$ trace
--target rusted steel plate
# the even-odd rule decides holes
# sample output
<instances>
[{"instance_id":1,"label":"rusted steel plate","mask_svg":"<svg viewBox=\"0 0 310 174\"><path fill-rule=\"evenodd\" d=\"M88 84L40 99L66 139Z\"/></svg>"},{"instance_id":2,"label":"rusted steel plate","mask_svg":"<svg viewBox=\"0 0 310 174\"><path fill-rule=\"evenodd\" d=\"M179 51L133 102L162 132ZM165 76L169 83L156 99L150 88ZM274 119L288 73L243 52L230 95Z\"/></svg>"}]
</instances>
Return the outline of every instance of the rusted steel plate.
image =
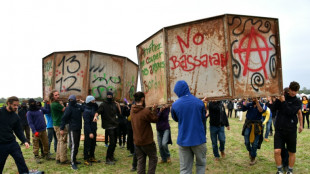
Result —
<instances>
[{"instance_id":1,"label":"rusted steel plate","mask_svg":"<svg viewBox=\"0 0 310 174\"><path fill-rule=\"evenodd\" d=\"M163 33L164 32L160 31L152 37L145 42L137 46L138 58L141 77L141 85L142 89L146 96L146 105L149 106L155 104L163 104L167 103L167 83L166 78L167 80L166 69L164 43L164 38Z\"/></svg>"},{"instance_id":2,"label":"rusted steel plate","mask_svg":"<svg viewBox=\"0 0 310 174\"><path fill-rule=\"evenodd\" d=\"M84 51L86 52L71 52L55 53L55 84L54 88L60 92L60 98L64 99L68 99L69 95L73 94L77 96L78 99L85 99L87 95L88 86L87 82L88 78L88 57L89 51Z\"/></svg>"},{"instance_id":3,"label":"rusted steel plate","mask_svg":"<svg viewBox=\"0 0 310 174\"><path fill-rule=\"evenodd\" d=\"M169 65L169 80L171 95L171 100L175 100L178 98L173 91L175 84L178 80L185 80L189 86L192 94L199 98L208 97L208 98L221 97L229 97L229 89L227 69L228 52L225 49L225 45L224 24L222 18L215 18L194 23L185 24L175 27L167 28L167 42Z\"/></svg>"},{"instance_id":4,"label":"rusted steel plate","mask_svg":"<svg viewBox=\"0 0 310 174\"><path fill-rule=\"evenodd\" d=\"M125 99L130 103L134 100L134 96L133 96L136 91L138 79L138 66L134 63L131 61L127 59L125 67L125 72L124 89L124 99Z\"/></svg>"},{"instance_id":5,"label":"rusted steel plate","mask_svg":"<svg viewBox=\"0 0 310 174\"><path fill-rule=\"evenodd\" d=\"M113 92L113 94L116 100L121 100L122 98L123 93L124 73L124 69L125 59L116 56L97 53L93 53L91 54L90 73L90 83L91 95L96 96L94 97L98 100L102 100L106 98L106 95L108 91Z\"/></svg>"},{"instance_id":6,"label":"rusted steel plate","mask_svg":"<svg viewBox=\"0 0 310 174\"><path fill-rule=\"evenodd\" d=\"M46 99L48 98L49 94L53 89L54 73L54 56L52 53L51 55L44 58L43 61L43 98Z\"/></svg>"},{"instance_id":7,"label":"rusted steel plate","mask_svg":"<svg viewBox=\"0 0 310 174\"><path fill-rule=\"evenodd\" d=\"M233 88L234 86L234 97L237 98L241 97L262 96L279 95L282 90L282 78L280 54L280 46L279 37L278 20L273 18L264 18L247 16L229 15L227 17L229 37L229 42L230 52L232 59L232 69L234 81Z\"/></svg>"}]
</instances>

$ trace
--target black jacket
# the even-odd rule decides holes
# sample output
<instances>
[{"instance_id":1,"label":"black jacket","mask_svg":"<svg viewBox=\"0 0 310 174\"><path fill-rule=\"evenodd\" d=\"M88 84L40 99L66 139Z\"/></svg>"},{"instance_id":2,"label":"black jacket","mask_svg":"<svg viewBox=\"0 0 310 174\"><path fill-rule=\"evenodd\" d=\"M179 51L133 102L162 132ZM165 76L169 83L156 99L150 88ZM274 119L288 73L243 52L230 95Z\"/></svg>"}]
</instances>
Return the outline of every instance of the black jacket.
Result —
<instances>
[{"instance_id":1,"label":"black jacket","mask_svg":"<svg viewBox=\"0 0 310 174\"><path fill-rule=\"evenodd\" d=\"M27 118L26 115L28 110L26 109L28 108L25 108L21 107L18 112L18 117L19 115L20 122L22 126L27 126L28 124Z\"/></svg>"},{"instance_id":2,"label":"black jacket","mask_svg":"<svg viewBox=\"0 0 310 174\"><path fill-rule=\"evenodd\" d=\"M74 131L81 130L82 128L82 114L84 110L84 106L82 106L78 104L73 104L69 102L69 106L67 107L66 108L63 115L60 127L61 130L64 130L65 125L68 124L69 124L69 129Z\"/></svg>"},{"instance_id":3,"label":"black jacket","mask_svg":"<svg viewBox=\"0 0 310 174\"><path fill-rule=\"evenodd\" d=\"M216 101L218 102L210 102L209 105L209 112L210 122L210 126L215 126L219 127L220 126L224 126L228 127L229 125L228 119L226 113L223 103L220 101Z\"/></svg>"},{"instance_id":4,"label":"black jacket","mask_svg":"<svg viewBox=\"0 0 310 174\"><path fill-rule=\"evenodd\" d=\"M277 114L275 125L276 130L284 130L282 129L289 130L293 130L293 129L297 130L297 125L298 121L297 114L299 109L300 111L301 102L296 96L294 97L288 96L290 95L285 95L285 101L283 102L277 99L275 102L275 109L278 111Z\"/></svg>"},{"instance_id":5,"label":"black jacket","mask_svg":"<svg viewBox=\"0 0 310 174\"><path fill-rule=\"evenodd\" d=\"M14 112L8 112L6 108L4 107L0 109L0 144L5 144L13 142L11 141L16 141L16 139L13 133L14 132L21 142L24 143L26 142L26 139L22 130L20 122L18 115Z\"/></svg>"},{"instance_id":6,"label":"black jacket","mask_svg":"<svg viewBox=\"0 0 310 174\"><path fill-rule=\"evenodd\" d=\"M117 128L118 124L117 118L120 115L119 110L115 102L114 101L110 102L106 101L103 101L100 105L97 112L101 115L102 124L102 128L104 129Z\"/></svg>"},{"instance_id":7,"label":"black jacket","mask_svg":"<svg viewBox=\"0 0 310 174\"><path fill-rule=\"evenodd\" d=\"M96 133L97 127L97 122L93 122L94 116L98 108L98 105L96 104L92 105L90 104L86 104L83 115L84 123L84 133L85 135L89 135L91 133Z\"/></svg>"}]
</instances>

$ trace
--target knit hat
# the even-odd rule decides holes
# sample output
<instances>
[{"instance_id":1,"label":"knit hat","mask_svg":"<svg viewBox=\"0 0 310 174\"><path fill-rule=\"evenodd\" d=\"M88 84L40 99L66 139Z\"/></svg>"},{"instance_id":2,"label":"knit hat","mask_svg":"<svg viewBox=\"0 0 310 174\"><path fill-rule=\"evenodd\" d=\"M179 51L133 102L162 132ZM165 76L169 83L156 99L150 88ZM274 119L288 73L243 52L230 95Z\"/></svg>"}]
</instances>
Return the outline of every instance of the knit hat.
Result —
<instances>
[{"instance_id":1,"label":"knit hat","mask_svg":"<svg viewBox=\"0 0 310 174\"><path fill-rule=\"evenodd\" d=\"M94 97L90 95L91 96L87 96L86 99L86 104L87 104L92 101L96 99Z\"/></svg>"},{"instance_id":2,"label":"knit hat","mask_svg":"<svg viewBox=\"0 0 310 174\"><path fill-rule=\"evenodd\" d=\"M76 100L76 96L74 95L70 95L68 100Z\"/></svg>"},{"instance_id":3,"label":"knit hat","mask_svg":"<svg viewBox=\"0 0 310 174\"><path fill-rule=\"evenodd\" d=\"M28 100L28 104L30 105L31 103L35 103L36 105L36 101L32 98Z\"/></svg>"}]
</instances>

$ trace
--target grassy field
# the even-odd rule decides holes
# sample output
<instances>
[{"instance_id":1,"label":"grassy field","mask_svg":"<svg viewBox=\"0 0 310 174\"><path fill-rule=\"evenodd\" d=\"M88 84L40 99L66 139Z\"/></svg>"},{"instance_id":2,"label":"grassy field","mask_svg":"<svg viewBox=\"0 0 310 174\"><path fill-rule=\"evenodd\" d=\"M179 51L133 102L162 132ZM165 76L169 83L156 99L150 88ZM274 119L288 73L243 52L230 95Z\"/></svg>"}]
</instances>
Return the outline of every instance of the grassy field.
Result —
<instances>
[{"instance_id":1,"label":"grassy field","mask_svg":"<svg viewBox=\"0 0 310 174\"><path fill-rule=\"evenodd\" d=\"M257 164L253 166L249 166L249 162L248 153L245 148L243 136L241 135L241 131L243 122L239 122L236 118L229 119L231 127L230 131L225 130L226 132L226 158L222 159L218 162L214 161L211 144L210 133L208 129L207 134L207 166L206 173L214 174L215 173L276 173L276 169L273 154L273 137L270 137L270 142L263 142L262 147L258 152ZM107 148L105 147L103 142L98 142L97 145L95 154L97 159L100 159L102 162L89 167L82 164L79 167L78 171L73 171L69 165L59 165L54 162L56 161L45 161L41 164L36 164L32 152L32 145L28 150L22 145L22 150L29 169L35 169L42 170L49 174L50 173L96 173L113 174L117 173L122 174L130 173L132 158L128 157L129 153L124 147L124 149L117 147L115 151L115 155L118 160L115 166L106 165L104 162ZM302 133L298 135L298 140L296 157L296 161L294 169L294 173L301 173L303 174L310 173L310 130L305 128ZM177 123L172 120L170 121L172 133L173 145L169 145L172 162L171 164L158 164L157 167L156 173L161 174L174 174L179 173L179 164L178 145L176 144L177 132ZM4 168L4 173L17 173L17 169L12 157L9 157ZM79 161L83 162L83 142L82 140L77 157ZM100 127L97 132L100 134L104 134L104 130ZM155 141L157 141L156 137L155 124L153 126ZM158 156L160 161L160 156L158 151ZM55 157L55 153L51 156ZM69 150L68 152L68 158L69 156Z\"/></svg>"}]
</instances>

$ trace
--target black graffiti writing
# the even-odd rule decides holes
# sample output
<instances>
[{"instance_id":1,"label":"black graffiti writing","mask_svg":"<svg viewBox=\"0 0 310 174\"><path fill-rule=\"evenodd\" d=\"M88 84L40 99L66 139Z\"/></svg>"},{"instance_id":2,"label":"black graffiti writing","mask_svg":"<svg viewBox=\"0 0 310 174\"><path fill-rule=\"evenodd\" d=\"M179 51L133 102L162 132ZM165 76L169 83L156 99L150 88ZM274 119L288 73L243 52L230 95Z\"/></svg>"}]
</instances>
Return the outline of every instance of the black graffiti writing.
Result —
<instances>
[{"instance_id":1,"label":"black graffiti writing","mask_svg":"<svg viewBox=\"0 0 310 174\"><path fill-rule=\"evenodd\" d=\"M271 29L271 23L269 21L265 21L264 24L264 28L265 28L264 30L262 29L261 28L263 24L262 20L256 20L254 23L254 19L251 18L246 20L244 23L242 30L238 33L236 31L242 24L242 22L241 17L237 16L235 16L233 17L231 22L228 22L229 25L233 25L235 22L236 19L237 21L238 19L239 23L232 31L233 34L237 36L242 34L245 30L245 27L248 21L249 22L250 20L251 24L251 25L255 25L259 23L258 30L259 31L263 33L268 33Z\"/></svg>"},{"instance_id":2,"label":"black graffiti writing","mask_svg":"<svg viewBox=\"0 0 310 174\"><path fill-rule=\"evenodd\" d=\"M81 92L81 90L76 88L72 88L73 85L74 87L75 82L76 84L77 78L74 76L70 76L68 77L63 80L63 77L61 77L58 81L57 79L56 84L60 82L60 86L59 91L76 91ZM62 83L67 81L69 79L73 79L73 80L69 87L68 88L64 88L62 85Z\"/></svg>"}]
</instances>

